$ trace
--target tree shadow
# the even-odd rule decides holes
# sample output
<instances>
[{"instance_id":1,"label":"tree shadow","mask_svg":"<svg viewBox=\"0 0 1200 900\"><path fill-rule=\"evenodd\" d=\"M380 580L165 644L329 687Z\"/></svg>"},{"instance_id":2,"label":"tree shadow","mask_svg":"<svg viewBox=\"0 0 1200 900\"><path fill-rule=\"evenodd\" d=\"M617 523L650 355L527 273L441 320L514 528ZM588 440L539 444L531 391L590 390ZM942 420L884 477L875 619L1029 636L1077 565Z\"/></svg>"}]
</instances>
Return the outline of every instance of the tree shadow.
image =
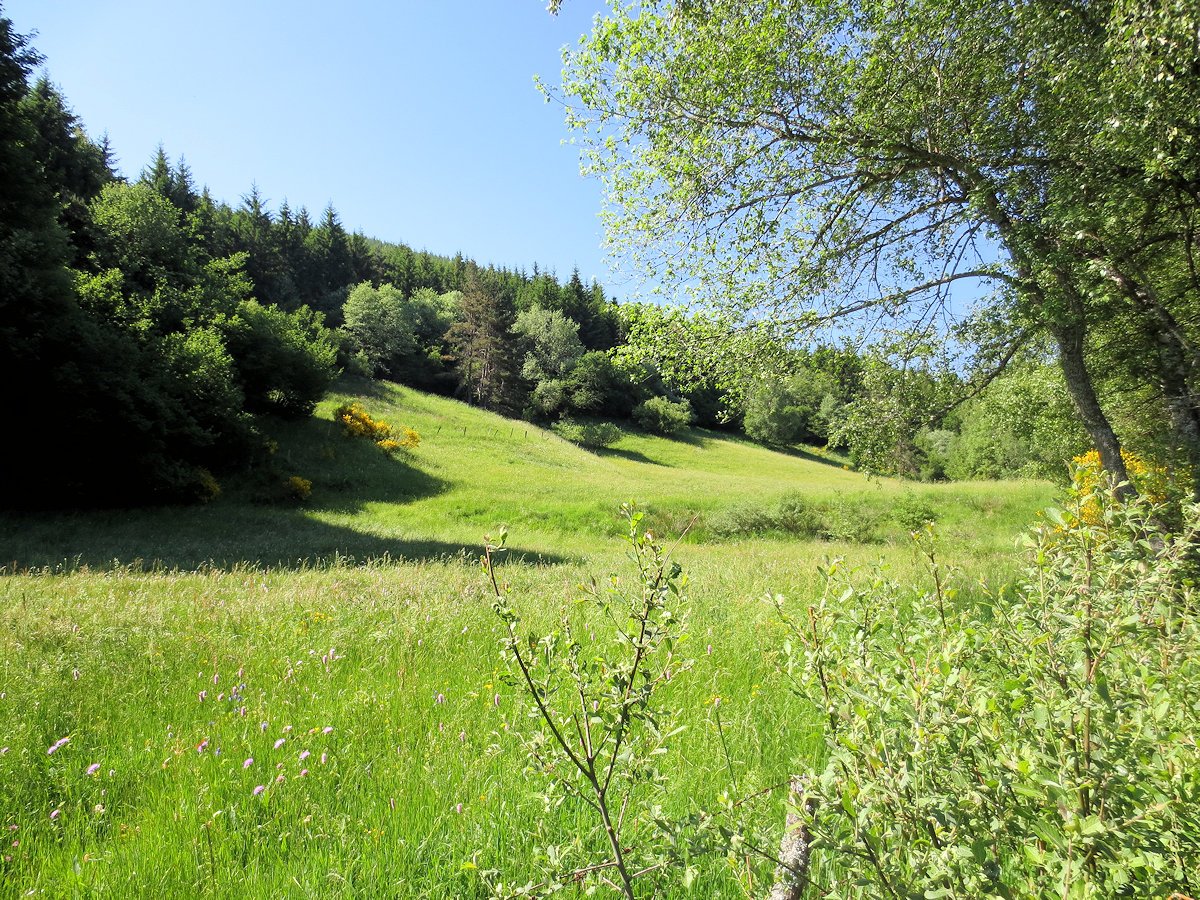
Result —
<instances>
[{"instance_id":1,"label":"tree shadow","mask_svg":"<svg viewBox=\"0 0 1200 900\"><path fill-rule=\"evenodd\" d=\"M729 436L722 433L696 427L692 427L671 436L670 440L701 448L709 446L716 440L728 440Z\"/></svg>"},{"instance_id":2,"label":"tree shadow","mask_svg":"<svg viewBox=\"0 0 1200 900\"><path fill-rule=\"evenodd\" d=\"M841 461L834 459L797 447L784 446L782 447L769 447L767 448L782 454L829 466L838 469L842 469L846 464Z\"/></svg>"},{"instance_id":3,"label":"tree shadow","mask_svg":"<svg viewBox=\"0 0 1200 900\"><path fill-rule=\"evenodd\" d=\"M19 528L23 533L19 544L6 538L3 543L13 551L2 565L4 574L33 570L53 572L131 570L135 571L219 569L229 571L247 568L303 570L340 566L367 566L392 562L443 561L475 564L483 550L482 540L472 545L422 538L394 537L331 524L308 516L301 510L228 505L224 508L183 508L26 516L19 524L7 517L0 519L0 535ZM497 558L502 564L557 565L572 561L565 556L514 547Z\"/></svg>"},{"instance_id":4,"label":"tree shadow","mask_svg":"<svg viewBox=\"0 0 1200 900\"><path fill-rule=\"evenodd\" d=\"M321 519L317 513L354 514L370 503L404 504L445 491L452 485L416 467L403 457L392 457L368 441L344 437L332 421L312 419L301 422L278 423L271 429L280 447L268 467L229 482L223 495L208 505L0 515L0 565L5 573L30 570L175 570L258 568L302 569L341 565L368 565L392 561L442 560L474 562L482 551L482 541L470 545L411 536L389 535L385 528L364 517L362 529ZM516 547L501 556L509 564L556 565L571 561L565 556ZM311 494L304 500L288 495L287 479L293 476L311 482Z\"/></svg>"},{"instance_id":5,"label":"tree shadow","mask_svg":"<svg viewBox=\"0 0 1200 900\"><path fill-rule=\"evenodd\" d=\"M598 456L622 458L634 462L664 467L670 467L669 464L653 459L638 451L609 447L595 448L593 452Z\"/></svg>"}]
</instances>

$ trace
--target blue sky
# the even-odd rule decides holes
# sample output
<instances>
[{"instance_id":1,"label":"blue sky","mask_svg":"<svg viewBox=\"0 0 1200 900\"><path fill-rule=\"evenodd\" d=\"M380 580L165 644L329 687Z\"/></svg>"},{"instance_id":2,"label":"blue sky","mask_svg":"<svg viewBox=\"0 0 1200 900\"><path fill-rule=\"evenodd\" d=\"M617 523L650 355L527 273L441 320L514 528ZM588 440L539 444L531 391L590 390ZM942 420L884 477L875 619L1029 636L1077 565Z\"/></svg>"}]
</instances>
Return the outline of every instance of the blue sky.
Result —
<instances>
[{"instance_id":1,"label":"blue sky","mask_svg":"<svg viewBox=\"0 0 1200 900\"><path fill-rule=\"evenodd\" d=\"M124 175L137 176L161 142L173 160L184 154L198 184L207 184L215 197L236 205L254 182L275 209L285 197L294 209L306 204L315 219L331 200L348 228L445 255L460 251L486 265L554 268L564 280L576 264L585 278L598 277L613 295L626 293L605 262L600 222L601 186L578 175L578 152L566 145L562 111L535 90L533 76L558 84L562 45L575 43L604 5L603 0L569 0L557 18L546 13L544 0L347 0L340 4L287 0L4 0L4 12L19 33L37 32L33 44L46 58L45 69L95 138L107 131Z\"/></svg>"}]
</instances>

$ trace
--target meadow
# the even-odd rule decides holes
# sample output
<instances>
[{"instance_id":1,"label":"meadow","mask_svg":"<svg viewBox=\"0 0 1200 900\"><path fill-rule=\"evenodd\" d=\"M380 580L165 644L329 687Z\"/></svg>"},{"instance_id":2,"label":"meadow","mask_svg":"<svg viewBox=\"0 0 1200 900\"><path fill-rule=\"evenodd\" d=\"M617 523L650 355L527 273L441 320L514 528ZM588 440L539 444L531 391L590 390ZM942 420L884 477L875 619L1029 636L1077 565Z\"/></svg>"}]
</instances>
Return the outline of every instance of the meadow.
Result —
<instances>
[{"instance_id":1,"label":"meadow","mask_svg":"<svg viewBox=\"0 0 1200 900\"><path fill-rule=\"evenodd\" d=\"M255 485L230 483L206 506L11 516L0 519L4 573L0 588L0 892L7 896L414 897L487 896L489 878L522 883L591 824L586 811L567 804L546 808L513 733L526 727L528 708L520 692L503 682L502 633L478 559L486 535L506 525L511 549L500 571L532 632L550 629L589 579L632 575L618 505L632 499L690 577L688 635L681 648L696 664L664 688L685 729L671 744L668 813L681 815L715 808L719 795L746 796L779 783L817 750L820 726L781 672L782 629L768 594L803 598L819 590L817 566L835 556L855 567L883 566L900 583L924 585L930 577L908 530L933 517L941 563L958 570L962 594L1015 577L1019 560L1013 540L1055 496L1054 486L1036 481L918 485L867 477L815 449L776 452L721 433L693 430L675 440L630 431L607 451L585 451L542 429L399 386L344 382L309 421L277 426L275 468L313 482L304 501L254 503ZM423 436L419 447L397 458L339 433L331 410L348 399ZM736 897L762 894L762 865L716 855L699 861L699 896ZM759 801L764 817L782 823L783 795L767 791Z\"/></svg>"}]
</instances>

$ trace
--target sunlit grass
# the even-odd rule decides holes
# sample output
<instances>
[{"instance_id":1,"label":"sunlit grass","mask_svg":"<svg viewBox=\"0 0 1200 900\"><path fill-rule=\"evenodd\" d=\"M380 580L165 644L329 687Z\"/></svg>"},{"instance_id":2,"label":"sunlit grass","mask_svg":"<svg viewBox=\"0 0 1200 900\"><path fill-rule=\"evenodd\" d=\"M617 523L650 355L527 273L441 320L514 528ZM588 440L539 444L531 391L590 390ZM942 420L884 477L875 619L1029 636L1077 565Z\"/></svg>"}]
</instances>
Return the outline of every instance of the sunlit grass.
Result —
<instances>
[{"instance_id":1,"label":"sunlit grass","mask_svg":"<svg viewBox=\"0 0 1200 900\"><path fill-rule=\"evenodd\" d=\"M331 396L313 421L279 428L278 468L314 482L308 502L290 506L255 506L236 483L208 508L17 517L2 520L6 571L0 589L0 894L54 896L487 896L482 872L500 869L509 882L534 877L539 849L585 831L582 811L543 808L511 733L524 724L513 691L501 683L500 632L475 558L484 533L506 523L515 552L503 569L530 630L549 629L588 578L628 572L617 506L634 498L650 510L646 521L671 541L692 524L674 554L691 576L693 616L685 649L698 663L668 689L686 727L670 759L672 813L706 810L731 784L729 765L745 793L782 781L817 745L816 723L778 669L782 632L765 595L812 593L820 559L837 554L862 567L882 561L899 581L918 583L927 576L890 511L899 497L920 498L937 512L945 561L995 583L1013 572L1012 537L1053 494L1049 486L1029 483L920 486L866 479L837 463L775 453L722 435L697 431L677 442L630 432L609 453L588 453L544 431L406 389L388 388L374 394ZM718 541L705 522L734 503L770 504L791 491L877 519L868 543L800 541L778 534ZM401 461L341 437L329 417L334 406L358 398L374 416L421 432L421 446ZM703 896L743 896L738 869L714 858L703 873ZM732 760L723 757L712 698L718 697Z\"/></svg>"}]
</instances>

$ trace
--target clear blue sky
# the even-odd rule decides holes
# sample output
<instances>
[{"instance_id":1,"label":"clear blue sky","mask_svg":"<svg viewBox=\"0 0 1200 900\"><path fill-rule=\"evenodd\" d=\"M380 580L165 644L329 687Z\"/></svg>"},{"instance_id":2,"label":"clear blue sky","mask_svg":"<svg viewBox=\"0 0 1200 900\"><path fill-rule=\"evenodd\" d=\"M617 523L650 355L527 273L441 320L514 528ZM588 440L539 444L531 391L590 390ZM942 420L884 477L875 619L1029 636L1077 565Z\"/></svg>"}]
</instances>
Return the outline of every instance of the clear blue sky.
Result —
<instances>
[{"instance_id":1,"label":"clear blue sky","mask_svg":"<svg viewBox=\"0 0 1200 900\"><path fill-rule=\"evenodd\" d=\"M604 5L603 0L569 0L557 18L546 13L544 0L347 0L340 4L302 0L3 0L4 13L46 58L45 70L94 138L107 131L122 173L136 178L161 141L173 161L184 155L199 185L208 185L214 196L236 206L255 182L274 210L285 197L294 210L305 204L315 219L331 200L348 229L447 255L459 251L485 264L528 268L535 262L565 278L576 264L585 278L598 277L612 295L625 293L605 263L599 220L601 185L579 176L576 149L562 144L566 134L561 108L545 102L532 83L535 73L554 86L559 82L561 46L575 43Z\"/></svg>"}]
</instances>

